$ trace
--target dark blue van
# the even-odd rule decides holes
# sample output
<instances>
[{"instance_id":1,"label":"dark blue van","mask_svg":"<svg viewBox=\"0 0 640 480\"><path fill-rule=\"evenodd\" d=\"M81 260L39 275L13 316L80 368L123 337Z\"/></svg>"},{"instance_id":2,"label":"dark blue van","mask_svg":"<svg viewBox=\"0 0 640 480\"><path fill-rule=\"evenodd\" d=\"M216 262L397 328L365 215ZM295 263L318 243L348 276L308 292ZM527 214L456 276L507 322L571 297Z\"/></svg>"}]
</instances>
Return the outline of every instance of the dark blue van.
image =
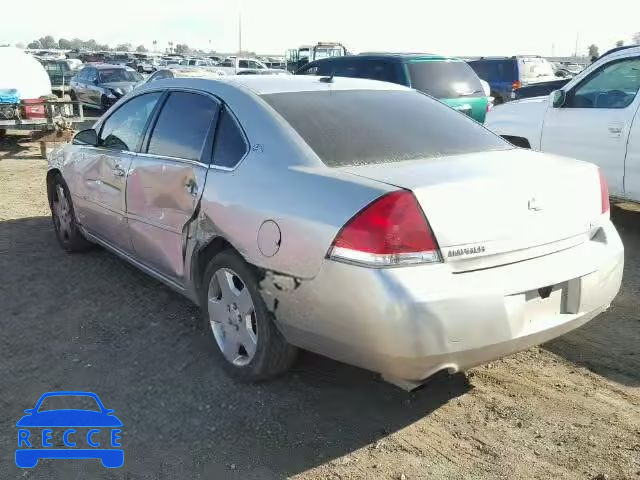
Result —
<instances>
[{"instance_id":1,"label":"dark blue van","mask_svg":"<svg viewBox=\"0 0 640 480\"><path fill-rule=\"evenodd\" d=\"M494 98L494 104L500 104L515 99L515 91L521 87L536 83L556 80L552 64L544 58L537 56L514 56L510 57L482 57L478 59L472 59L467 61L479 77L489 83L491 90L491 94Z\"/></svg>"}]
</instances>

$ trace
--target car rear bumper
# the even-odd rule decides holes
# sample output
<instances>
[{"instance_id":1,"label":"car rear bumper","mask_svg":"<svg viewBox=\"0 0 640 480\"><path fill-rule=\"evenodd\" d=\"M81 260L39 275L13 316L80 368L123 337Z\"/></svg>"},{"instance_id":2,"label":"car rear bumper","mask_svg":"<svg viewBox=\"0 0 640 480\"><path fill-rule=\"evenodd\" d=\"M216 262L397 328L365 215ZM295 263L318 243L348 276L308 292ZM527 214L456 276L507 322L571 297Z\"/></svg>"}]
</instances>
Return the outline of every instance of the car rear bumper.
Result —
<instances>
[{"instance_id":1,"label":"car rear bumper","mask_svg":"<svg viewBox=\"0 0 640 480\"><path fill-rule=\"evenodd\" d=\"M441 370L460 371L552 339L584 324L608 307L620 288L624 261L622 241L611 222L607 221L594 238L575 247L537 258L492 268L455 274L448 263L376 270L327 260L314 280L278 285L278 278L263 282L265 298L274 310L279 326L288 341L303 348L396 378L418 382ZM551 286L548 298L542 298L539 289Z\"/></svg>"}]
</instances>

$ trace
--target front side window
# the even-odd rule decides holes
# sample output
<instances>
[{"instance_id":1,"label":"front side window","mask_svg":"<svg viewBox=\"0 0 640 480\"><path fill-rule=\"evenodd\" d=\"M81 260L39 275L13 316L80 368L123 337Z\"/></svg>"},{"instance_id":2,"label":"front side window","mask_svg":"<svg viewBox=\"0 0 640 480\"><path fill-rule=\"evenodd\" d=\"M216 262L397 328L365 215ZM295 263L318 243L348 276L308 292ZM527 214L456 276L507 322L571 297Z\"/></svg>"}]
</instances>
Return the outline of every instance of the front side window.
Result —
<instances>
[{"instance_id":1,"label":"front side window","mask_svg":"<svg viewBox=\"0 0 640 480\"><path fill-rule=\"evenodd\" d=\"M640 87L640 58L630 58L608 64L598 70L569 94L564 106L570 108L589 108L618 109L625 108L633 102Z\"/></svg>"},{"instance_id":2,"label":"front side window","mask_svg":"<svg viewBox=\"0 0 640 480\"><path fill-rule=\"evenodd\" d=\"M136 151L141 140L147 123L156 104L161 96L161 92L154 92L135 97L116 110L104 123L100 133L98 146L114 150L123 151Z\"/></svg>"},{"instance_id":3,"label":"front side window","mask_svg":"<svg viewBox=\"0 0 640 480\"><path fill-rule=\"evenodd\" d=\"M334 167L397 162L407 160L427 160L450 155L508 149L513 148L510 144L467 117L431 98L418 92L403 90L338 90L332 91L296 92L266 94L261 97L284 118L327 166Z\"/></svg>"},{"instance_id":4,"label":"front side window","mask_svg":"<svg viewBox=\"0 0 640 480\"><path fill-rule=\"evenodd\" d=\"M238 68L249 68L249 62L246 60L239 60L238 66L240 67Z\"/></svg>"},{"instance_id":5,"label":"front side window","mask_svg":"<svg viewBox=\"0 0 640 480\"><path fill-rule=\"evenodd\" d=\"M231 114L225 109L222 113L219 120L215 138L213 160L214 165L227 168L232 168L237 165L247 152L248 147L246 143L242 132Z\"/></svg>"},{"instance_id":6,"label":"front side window","mask_svg":"<svg viewBox=\"0 0 640 480\"><path fill-rule=\"evenodd\" d=\"M218 110L218 104L211 98L200 94L183 92L172 92L162 108L151 136L148 148L148 153L158 155L197 161L201 160L203 148L205 144L213 121Z\"/></svg>"}]
</instances>

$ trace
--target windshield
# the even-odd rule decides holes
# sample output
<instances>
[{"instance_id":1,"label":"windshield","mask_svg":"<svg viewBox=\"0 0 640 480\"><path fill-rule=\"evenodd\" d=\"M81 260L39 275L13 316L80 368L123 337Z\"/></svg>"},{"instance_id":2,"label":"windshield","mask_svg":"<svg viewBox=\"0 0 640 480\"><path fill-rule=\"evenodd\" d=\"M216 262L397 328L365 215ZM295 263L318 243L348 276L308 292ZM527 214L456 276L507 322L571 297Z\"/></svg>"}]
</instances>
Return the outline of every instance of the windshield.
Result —
<instances>
[{"instance_id":1,"label":"windshield","mask_svg":"<svg viewBox=\"0 0 640 480\"><path fill-rule=\"evenodd\" d=\"M554 76L554 72L552 64L544 58L523 58L521 61L521 75L524 80L534 80L541 77Z\"/></svg>"},{"instance_id":2,"label":"windshield","mask_svg":"<svg viewBox=\"0 0 640 480\"><path fill-rule=\"evenodd\" d=\"M419 90L440 99L447 99L463 97L477 97L484 96L484 90L479 78L470 66L463 62L457 61L414 60L407 64L412 88Z\"/></svg>"},{"instance_id":3,"label":"windshield","mask_svg":"<svg viewBox=\"0 0 640 480\"><path fill-rule=\"evenodd\" d=\"M38 412L63 409L74 409L96 411L100 412L101 410L95 399L89 396L71 395L60 395L58 396L51 396L44 399L38 410Z\"/></svg>"},{"instance_id":4,"label":"windshield","mask_svg":"<svg viewBox=\"0 0 640 480\"><path fill-rule=\"evenodd\" d=\"M508 143L467 117L419 92L408 90L336 90L332 91L294 92L261 95L298 133L315 152L326 165L333 167L397 162L405 160L426 159L456 154L513 148Z\"/></svg>"},{"instance_id":5,"label":"windshield","mask_svg":"<svg viewBox=\"0 0 640 480\"><path fill-rule=\"evenodd\" d=\"M135 82L139 81L139 79L135 72L127 70L123 68L116 68L112 69L101 69L99 72L100 83L123 82Z\"/></svg>"}]
</instances>

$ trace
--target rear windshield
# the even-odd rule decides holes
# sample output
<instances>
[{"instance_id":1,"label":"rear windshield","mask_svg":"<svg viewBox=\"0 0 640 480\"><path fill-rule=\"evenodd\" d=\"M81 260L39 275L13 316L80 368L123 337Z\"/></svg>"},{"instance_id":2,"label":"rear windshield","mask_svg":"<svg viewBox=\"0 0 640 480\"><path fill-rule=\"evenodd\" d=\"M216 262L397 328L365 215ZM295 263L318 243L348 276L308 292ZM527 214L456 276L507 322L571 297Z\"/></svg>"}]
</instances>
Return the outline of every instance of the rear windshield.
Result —
<instances>
[{"instance_id":1,"label":"rear windshield","mask_svg":"<svg viewBox=\"0 0 640 480\"><path fill-rule=\"evenodd\" d=\"M412 87L440 99L458 98L465 96L484 96L484 91L478 76L469 65L460 61L426 61L414 60L407 63Z\"/></svg>"},{"instance_id":2,"label":"rear windshield","mask_svg":"<svg viewBox=\"0 0 640 480\"><path fill-rule=\"evenodd\" d=\"M385 90L339 90L335 91L296 92L268 94L262 96L300 135L326 165L332 167L397 162L407 160L426 159L456 154L513 148L508 143L464 115L418 92Z\"/></svg>"}]
</instances>

